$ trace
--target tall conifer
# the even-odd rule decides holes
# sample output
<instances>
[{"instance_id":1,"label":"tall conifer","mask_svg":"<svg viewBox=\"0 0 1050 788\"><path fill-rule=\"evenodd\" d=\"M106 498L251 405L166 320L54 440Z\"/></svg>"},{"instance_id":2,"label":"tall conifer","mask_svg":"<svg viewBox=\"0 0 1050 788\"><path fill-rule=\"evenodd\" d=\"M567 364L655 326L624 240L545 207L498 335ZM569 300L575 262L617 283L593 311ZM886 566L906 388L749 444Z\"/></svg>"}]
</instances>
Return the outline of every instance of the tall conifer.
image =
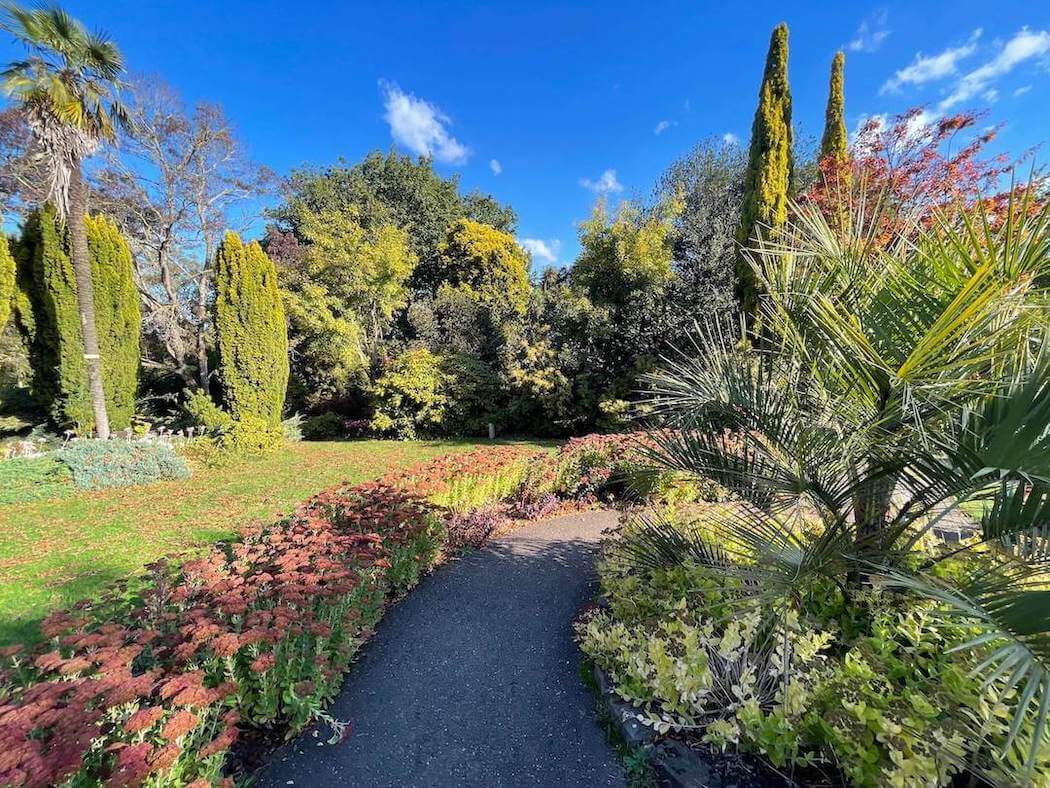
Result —
<instances>
[{"instance_id":1,"label":"tall conifer","mask_svg":"<svg viewBox=\"0 0 1050 788\"><path fill-rule=\"evenodd\" d=\"M4 328L12 310L15 294L15 263L9 247L8 239L0 234L0 333Z\"/></svg>"},{"instance_id":2,"label":"tall conifer","mask_svg":"<svg viewBox=\"0 0 1050 788\"><path fill-rule=\"evenodd\" d=\"M821 160L831 156L837 161L844 161L848 154L848 143L844 112L844 53L840 51L835 54L832 64L826 112L826 117L820 152Z\"/></svg>"},{"instance_id":3,"label":"tall conifer","mask_svg":"<svg viewBox=\"0 0 1050 788\"><path fill-rule=\"evenodd\" d=\"M219 247L216 258L215 330L219 356L219 373L225 405L236 420L254 416L275 426L281 420L289 373L288 345L285 315L278 288L275 267L256 241L245 245L236 233L228 232Z\"/></svg>"},{"instance_id":4,"label":"tall conifer","mask_svg":"<svg viewBox=\"0 0 1050 788\"><path fill-rule=\"evenodd\" d=\"M131 251L114 222L101 215L85 217L94 289L94 296L103 369L103 382L110 425L115 431L131 426L137 392L140 361L141 305L134 277Z\"/></svg>"},{"instance_id":5,"label":"tall conifer","mask_svg":"<svg viewBox=\"0 0 1050 788\"><path fill-rule=\"evenodd\" d=\"M66 229L49 205L29 216L16 249L21 305L19 322L28 339L34 394L59 426L72 426L83 435L94 430L94 411L85 371L85 352L76 295L76 286ZM123 429L131 425L138 380L141 320L139 297L134 283L131 252L113 222L100 216L86 216L85 221L100 353L102 359L104 395L109 423L113 429Z\"/></svg>"},{"instance_id":6,"label":"tall conifer","mask_svg":"<svg viewBox=\"0 0 1050 788\"><path fill-rule=\"evenodd\" d=\"M791 122L791 98L788 80L788 27L782 22L772 33L751 136L748 166L745 177L741 222L736 236L742 250L751 242L757 232L768 234L770 228L778 227L786 221L793 170L793 134ZM753 314L757 305L758 292L753 272L741 252L737 261L737 294L739 302L746 313Z\"/></svg>"}]
</instances>

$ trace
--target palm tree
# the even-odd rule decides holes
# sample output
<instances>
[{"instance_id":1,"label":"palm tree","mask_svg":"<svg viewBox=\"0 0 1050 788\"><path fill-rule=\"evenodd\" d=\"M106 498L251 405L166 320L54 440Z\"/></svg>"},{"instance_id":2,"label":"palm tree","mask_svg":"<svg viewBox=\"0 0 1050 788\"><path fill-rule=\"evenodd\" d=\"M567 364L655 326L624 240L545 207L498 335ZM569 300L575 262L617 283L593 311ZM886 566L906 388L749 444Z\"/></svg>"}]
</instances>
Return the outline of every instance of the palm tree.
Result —
<instances>
[{"instance_id":1,"label":"palm tree","mask_svg":"<svg viewBox=\"0 0 1050 788\"><path fill-rule=\"evenodd\" d=\"M814 206L794 206L794 217L773 241L758 241L749 258L763 292L761 342L716 324L698 332L696 347L649 378L653 403L666 429L655 434L650 456L662 467L715 479L740 497L741 507L713 514L716 540L684 535L655 522L625 549L635 559L652 565L689 559L741 576L754 598L779 609L800 601L799 589L816 580L839 588L845 609L858 589L871 581L916 592L940 603L947 616L964 618L979 634L957 647L982 653L978 665L1003 705L1015 711L1002 754L1021 748L1022 778L1030 780L1050 734L1050 354L1050 289L1050 207L1032 205L1030 188L1020 203L1011 202L1002 221L964 212L929 229L902 228L892 244L875 243L857 210L842 228L833 228ZM960 550L988 550L975 575L952 585L934 576L932 558L916 567L915 545L967 501L983 503L984 515ZM823 523L816 533L801 525L815 514Z\"/></svg>"},{"instance_id":2,"label":"palm tree","mask_svg":"<svg viewBox=\"0 0 1050 788\"><path fill-rule=\"evenodd\" d=\"M59 8L26 9L11 3L3 5L6 16L1 26L29 49L28 58L11 63L0 75L4 92L20 103L49 173L48 197L68 226L82 332L88 383L98 438L108 439L109 433L95 316L93 288L84 219L87 209L87 187L83 177L82 162L104 141L114 139L117 125L126 123L127 114L116 96L124 60L113 43L102 36L89 34L79 22Z\"/></svg>"}]
</instances>

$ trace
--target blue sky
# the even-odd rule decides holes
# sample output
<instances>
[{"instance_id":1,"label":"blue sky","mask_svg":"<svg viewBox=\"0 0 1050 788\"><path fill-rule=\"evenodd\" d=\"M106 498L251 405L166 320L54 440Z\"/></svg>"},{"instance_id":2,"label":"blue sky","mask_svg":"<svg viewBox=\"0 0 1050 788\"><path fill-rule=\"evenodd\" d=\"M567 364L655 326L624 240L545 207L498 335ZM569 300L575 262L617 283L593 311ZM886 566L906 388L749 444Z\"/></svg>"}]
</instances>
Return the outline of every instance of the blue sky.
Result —
<instances>
[{"instance_id":1,"label":"blue sky","mask_svg":"<svg viewBox=\"0 0 1050 788\"><path fill-rule=\"evenodd\" d=\"M120 44L132 72L158 74L191 101L204 99L222 102L254 158L282 173L299 164L327 164L342 156L353 162L375 148L433 152L443 173L460 172L464 187L486 190L518 210L520 239L529 239L537 265L571 260L577 249L575 224L586 217L599 191L613 198L648 195L659 172L703 137L730 135L746 146L770 31L781 20L790 26L790 76L797 130L820 136L830 59L837 48L846 49L846 106L851 130L865 117L925 104L931 113L962 108L988 109L990 122L1005 123L996 145L1015 154L1050 137L1050 3L1027 0L916 2L869 5L851 3L557 2L486 3L448 2L289 3L285 0L175 0L71 0L65 6L90 27L103 29ZM0 55L9 60L18 50L3 40Z\"/></svg>"}]
</instances>

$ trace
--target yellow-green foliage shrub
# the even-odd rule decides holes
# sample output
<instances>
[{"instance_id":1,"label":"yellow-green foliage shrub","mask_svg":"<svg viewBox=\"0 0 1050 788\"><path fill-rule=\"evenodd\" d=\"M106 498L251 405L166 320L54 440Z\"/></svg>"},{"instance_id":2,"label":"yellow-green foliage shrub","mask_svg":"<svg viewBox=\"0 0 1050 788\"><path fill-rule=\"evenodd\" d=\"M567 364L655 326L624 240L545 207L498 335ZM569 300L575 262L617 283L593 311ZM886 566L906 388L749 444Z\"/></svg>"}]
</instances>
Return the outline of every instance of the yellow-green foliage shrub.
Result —
<instances>
[{"instance_id":1,"label":"yellow-green foliage shrub","mask_svg":"<svg viewBox=\"0 0 1050 788\"><path fill-rule=\"evenodd\" d=\"M404 352L391 361L382 375L375 383L372 390L373 415L370 427L379 433L406 440L438 432L445 418L448 399L445 394L446 376L442 368L441 357L424 348L414 348Z\"/></svg>"},{"instance_id":2,"label":"yellow-green foliage shrub","mask_svg":"<svg viewBox=\"0 0 1050 788\"><path fill-rule=\"evenodd\" d=\"M288 343L284 309L278 289L276 272L273 264L256 241L245 245L235 233L229 232L221 243L216 256L215 330L219 359L219 374L226 408L237 421L251 416L276 425L280 423L289 376Z\"/></svg>"},{"instance_id":3,"label":"yellow-green foliage shrub","mask_svg":"<svg viewBox=\"0 0 1050 788\"><path fill-rule=\"evenodd\" d=\"M227 455L239 457L258 456L275 452L284 444L284 429L280 423L275 425L257 416L247 415L233 422L231 426L222 433L217 442L220 451Z\"/></svg>"},{"instance_id":4,"label":"yellow-green foliage shrub","mask_svg":"<svg viewBox=\"0 0 1050 788\"><path fill-rule=\"evenodd\" d=\"M0 332L5 328L13 306L15 295L15 262L10 250L7 237L0 236Z\"/></svg>"},{"instance_id":5,"label":"yellow-green foliage shrub","mask_svg":"<svg viewBox=\"0 0 1050 788\"><path fill-rule=\"evenodd\" d=\"M1011 710L994 705L995 693L969 672L983 655L952 651L952 645L973 636L973 630L939 620L931 602L875 591L857 592L850 609L864 614L864 626L850 626L836 589L817 583L799 591L802 600L797 609L761 607L743 588L742 576L686 559L674 566L643 566L626 546L641 538L641 522L627 521L620 541L611 542L598 566L602 593L609 606L578 626L581 647L612 679L619 694L637 706L644 721L659 732L677 731L719 749L760 753L780 769L803 769L852 786L946 786L967 760L1004 784L1016 784L1021 763L1001 762L990 750L966 751L980 738L973 735L974 724L985 728L993 745L1007 740ZM698 520L681 520L673 524L684 532L694 528L712 538L702 514ZM1042 753L1043 774L1050 765L1050 743ZM739 545L721 545L746 562ZM781 681L784 666L789 666L789 683Z\"/></svg>"},{"instance_id":6,"label":"yellow-green foliage shrub","mask_svg":"<svg viewBox=\"0 0 1050 788\"><path fill-rule=\"evenodd\" d=\"M200 426L213 433L220 433L230 428L234 422L233 417L213 402L208 394L200 390L195 390L187 393L185 397L184 409L187 415L193 422L193 426Z\"/></svg>"},{"instance_id":7,"label":"yellow-green foliage shrub","mask_svg":"<svg viewBox=\"0 0 1050 788\"><path fill-rule=\"evenodd\" d=\"M284 444L288 425L281 422L274 424L265 419L249 414L237 419L214 403L206 393L198 390L188 393L183 408L194 425L206 429L205 434L190 441L186 448L186 453L197 462L210 466L222 466L242 458L259 456L275 452Z\"/></svg>"}]
</instances>

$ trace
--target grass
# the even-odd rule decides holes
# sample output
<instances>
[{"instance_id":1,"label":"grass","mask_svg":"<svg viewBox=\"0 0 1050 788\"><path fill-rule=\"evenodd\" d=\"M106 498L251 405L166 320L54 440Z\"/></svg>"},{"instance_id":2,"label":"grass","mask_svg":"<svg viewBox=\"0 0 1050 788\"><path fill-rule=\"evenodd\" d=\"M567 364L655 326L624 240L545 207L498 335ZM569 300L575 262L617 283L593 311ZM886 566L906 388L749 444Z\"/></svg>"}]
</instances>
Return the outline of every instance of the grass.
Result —
<instances>
[{"instance_id":1,"label":"grass","mask_svg":"<svg viewBox=\"0 0 1050 788\"><path fill-rule=\"evenodd\" d=\"M98 492L76 491L65 480L52 481L40 463L21 469L34 478L43 475L48 488L44 491L30 491L33 485L16 473L21 492L16 502L0 503L0 644L37 640L39 621L53 610L92 596L106 583L137 574L145 564L169 553L197 551L212 543L235 536L245 526L274 519L290 511L294 505L321 490L343 482L356 483L380 476L390 468L405 467L443 454L475 448L478 444L464 441L422 442L363 441L359 442L307 442L291 444L280 453L218 470L196 468L190 479ZM47 500L24 500L45 495Z\"/></svg>"},{"instance_id":2,"label":"grass","mask_svg":"<svg viewBox=\"0 0 1050 788\"><path fill-rule=\"evenodd\" d=\"M0 506L7 504L24 503L52 498L75 490L68 467L52 456L15 458L0 462Z\"/></svg>"}]
</instances>

